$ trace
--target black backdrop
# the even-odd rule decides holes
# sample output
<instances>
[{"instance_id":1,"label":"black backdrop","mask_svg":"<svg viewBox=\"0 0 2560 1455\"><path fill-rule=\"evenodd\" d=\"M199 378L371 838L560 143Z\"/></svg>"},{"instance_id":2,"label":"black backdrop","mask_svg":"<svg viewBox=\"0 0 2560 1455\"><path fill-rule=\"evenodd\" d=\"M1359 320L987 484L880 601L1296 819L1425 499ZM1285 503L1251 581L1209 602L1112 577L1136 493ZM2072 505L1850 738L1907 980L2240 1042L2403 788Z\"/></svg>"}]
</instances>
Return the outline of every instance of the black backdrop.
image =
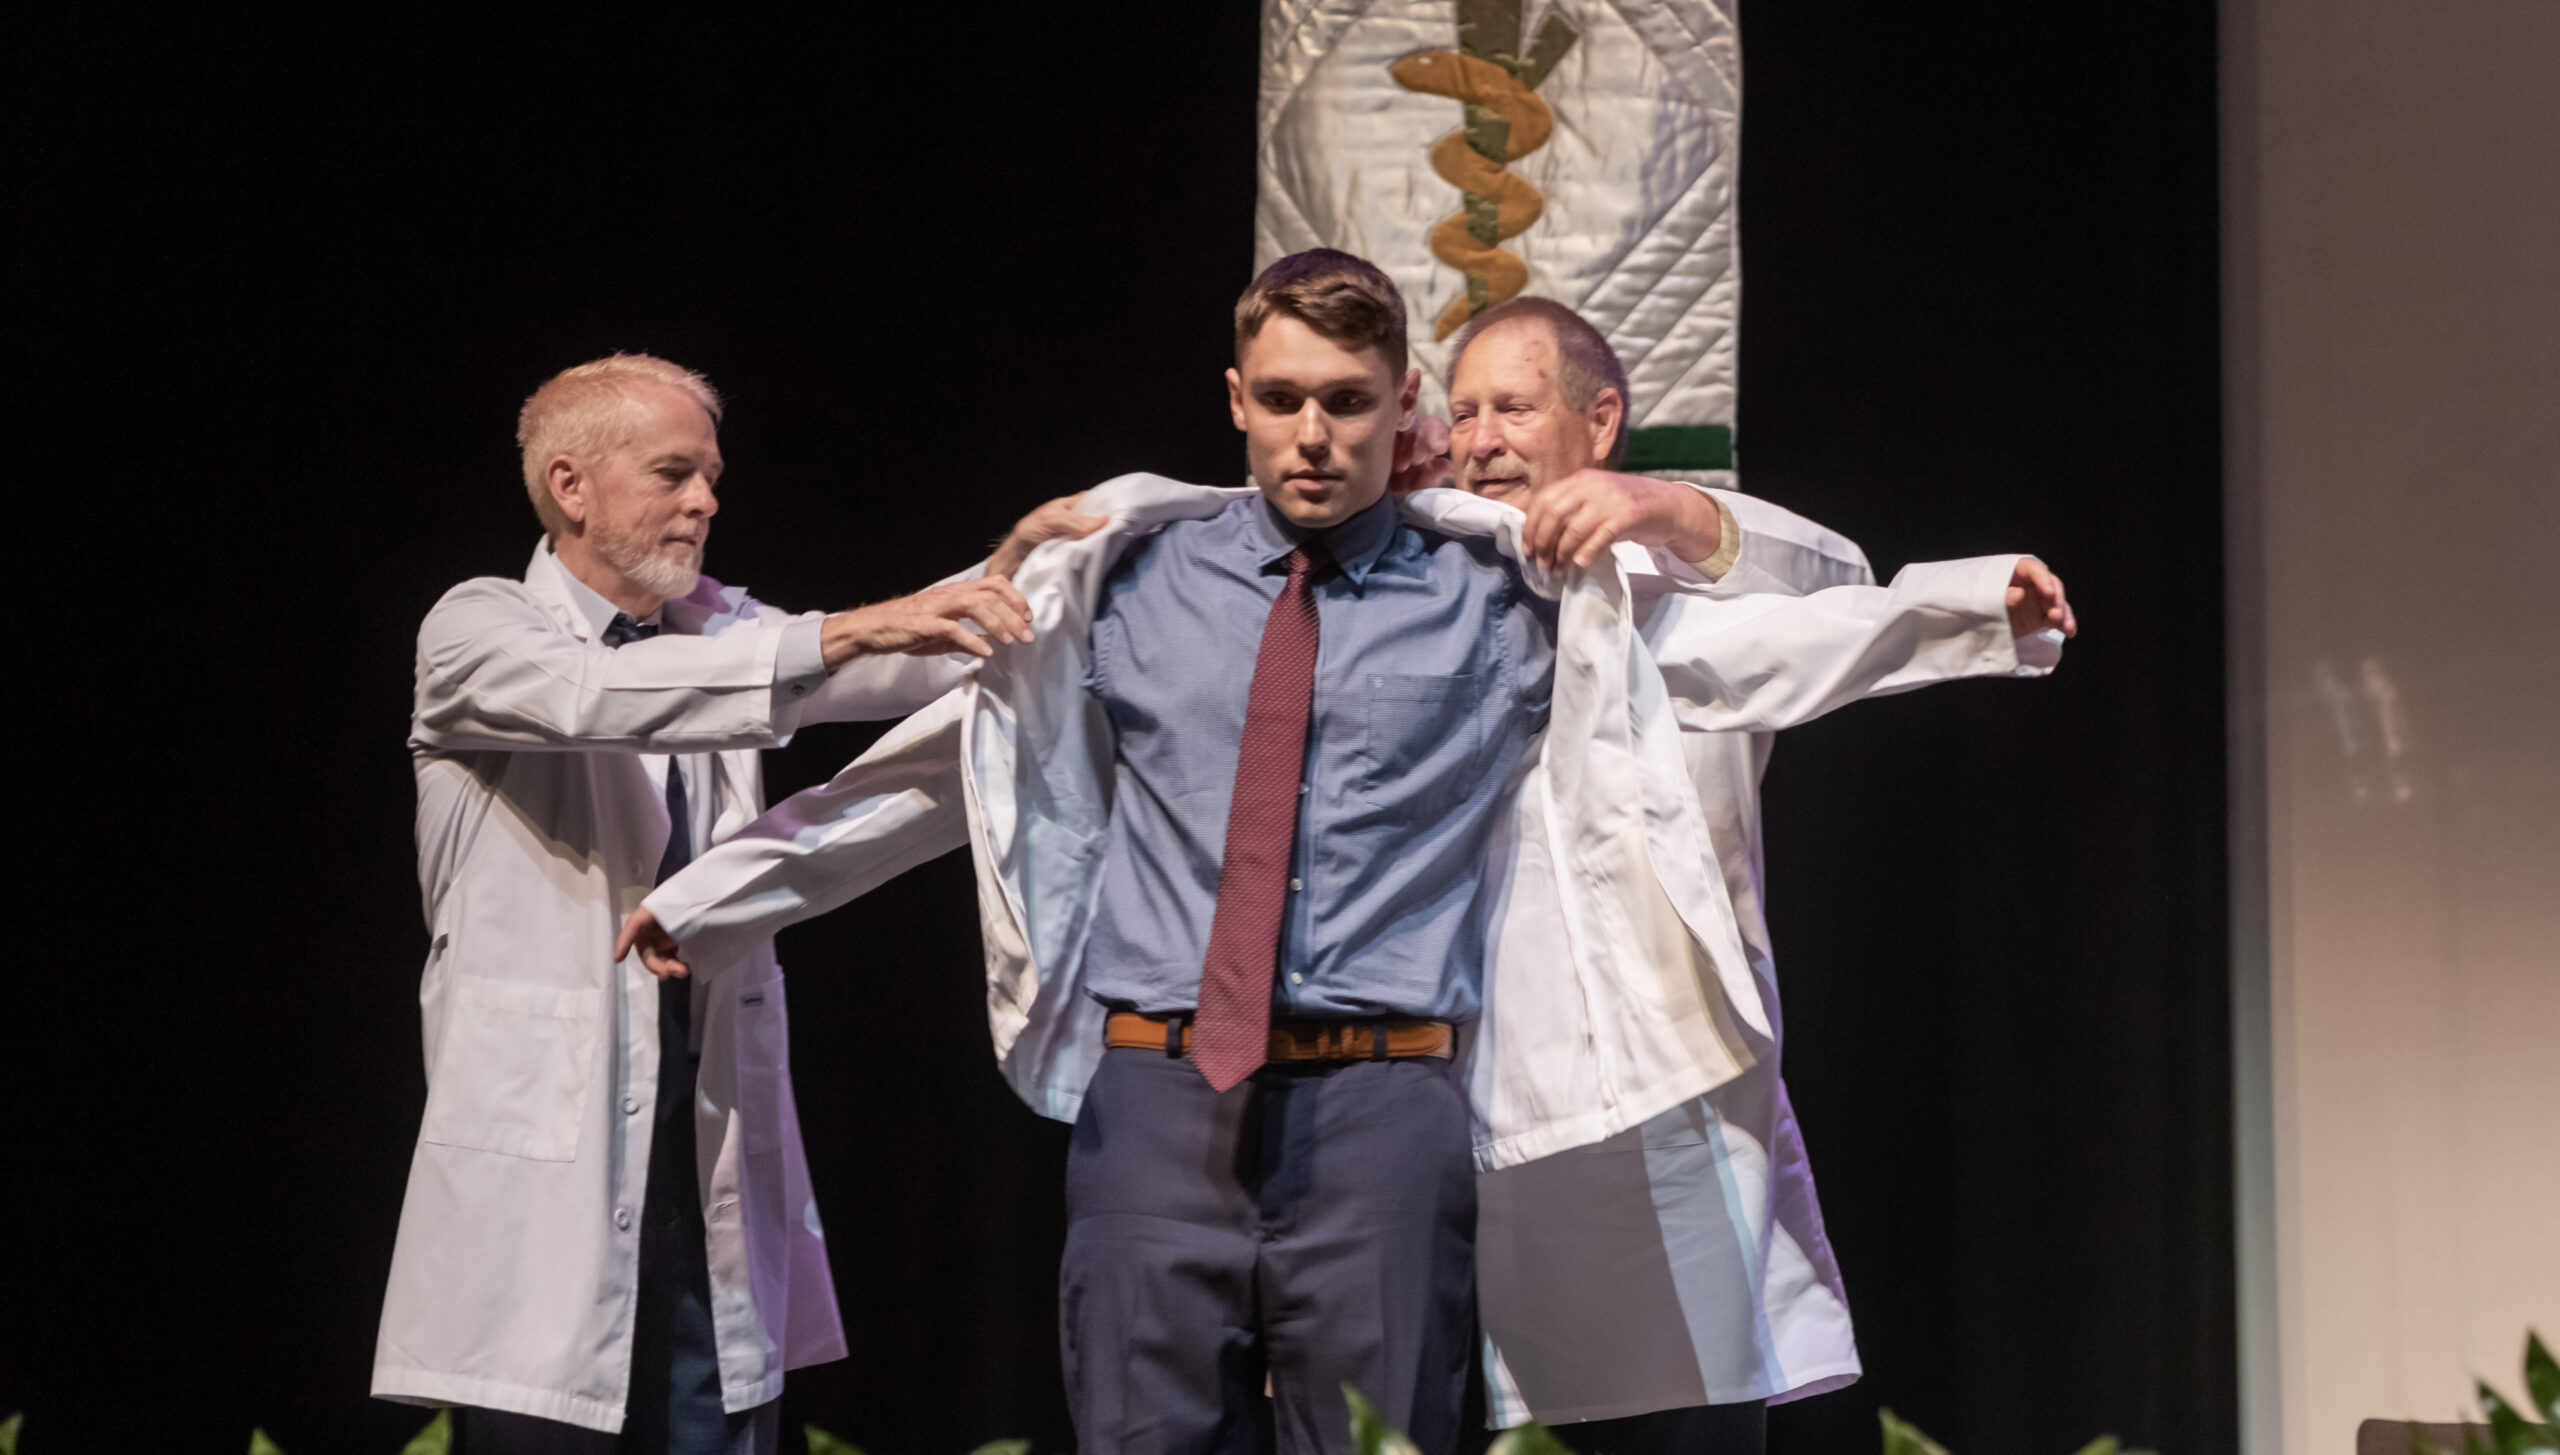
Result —
<instances>
[{"instance_id":1,"label":"black backdrop","mask_svg":"<svg viewBox=\"0 0 2560 1455\"><path fill-rule=\"evenodd\" d=\"M968 559L1031 501L1129 468L1235 479L1242 453L1218 406L1227 306L1248 272L1256 17L1236 2L1116 12L867 8L830 23L721 15L255 22L103 5L8 25L13 499L36 589L22 599L17 768L30 858L6 978L0 1410L29 1409L26 1451L237 1451L256 1422L292 1452L391 1452L422 1417L364 1396L377 1306L422 1092L413 995L421 951L402 740L414 623L453 580L520 570L536 530L514 480L512 409L550 370L612 348L648 348L705 369L734 396L714 571L783 604L837 606L914 587ZM1769 778L1770 868L1796 1090L1858 1318L1865 1381L1773 1415L1773 1450L1865 1451L1885 1402L1965 1452L2061 1450L2110 1428L2181 1454L2235 1448L2225 1003L2211 5L1899 7L1799 0L1749 11L1743 461L1750 487L1858 536L1879 563L2032 547L2067 574L2090 629L2051 683L1969 685L1872 704L1788 736ZM798 1088L854 1357L791 1377L792 1412L895 1455L1019 1433L1066 1445L1051 1326L1063 1135L1010 1100L986 1056L966 868L945 859L848 912L791 932ZM776 792L814 782L869 739L832 727L769 757Z\"/></svg>"}]
</instances>

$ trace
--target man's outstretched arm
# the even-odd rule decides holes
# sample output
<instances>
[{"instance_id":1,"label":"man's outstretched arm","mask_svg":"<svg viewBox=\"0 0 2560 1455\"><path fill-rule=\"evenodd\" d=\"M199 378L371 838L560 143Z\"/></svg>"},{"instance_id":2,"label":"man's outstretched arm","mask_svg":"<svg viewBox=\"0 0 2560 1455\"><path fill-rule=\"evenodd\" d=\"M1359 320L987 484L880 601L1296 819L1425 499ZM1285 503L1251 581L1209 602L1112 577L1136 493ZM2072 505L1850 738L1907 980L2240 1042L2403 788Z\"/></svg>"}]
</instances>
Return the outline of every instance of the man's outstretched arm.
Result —
<instances>
[{"instance_id":1,"label":"man's outstretched arm","mask_svg":"<svg viewBox=\"0 0 2560 1455\"><path fill-rule=\"evenodd\" d=\"M682 977L693 967L724 963L789 924L825 913L968 841L959 752L962 700L954 693L906 720L830 781L776 804L737 835L714 847L655 889L627 919L614 949L617 960L637 947L649 969L663 977Z\"/></svg>"},{"instance_id":2,"label":"man's outstretched arm","mask_svg":"<svg viewBox=\"0 0 2560 1455\"><path fill-rule=\"evenodd\" d=\"M2058 657L2060 637L2076 634L2077 622L2059 578L2032 556L2001 556L1909 565L1886 586L1840 586L1798 597L1665 595L1640 626L1686 726L1711 730L1772 730L1808 721L1850 701L1973 676L2042 675Z\"/></svg>"}]
</instances>

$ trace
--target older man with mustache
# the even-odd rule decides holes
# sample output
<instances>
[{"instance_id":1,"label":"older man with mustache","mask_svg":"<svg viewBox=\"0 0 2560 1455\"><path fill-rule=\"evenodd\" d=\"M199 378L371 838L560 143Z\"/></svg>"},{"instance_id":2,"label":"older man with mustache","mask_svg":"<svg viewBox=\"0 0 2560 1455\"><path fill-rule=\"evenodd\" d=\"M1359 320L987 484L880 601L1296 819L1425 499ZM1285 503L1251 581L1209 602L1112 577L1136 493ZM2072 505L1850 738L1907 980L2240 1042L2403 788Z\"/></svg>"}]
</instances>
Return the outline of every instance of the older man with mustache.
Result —
<instances>
[{"instance_id":1,"label":"older man with mustache","mask_svg":"<svg viewBox=\"0 0 2560 1455\"><path fill-rule=\"evenodd\" d=\"M802 722L897 717L949 690L968 662L1032 632L1008 573L1039 540L1078 529L1061 508L1034 512L978 576L855 610L792 617L699 574L721 483L720 398L699 374L646 355L616 355L563 371L531 395L518 421L524 483L546 531L522 579L478 578L449 590L420 628L412 736L420 877L431 947L420 990L428 1091L381 1322L372 1392L389 1400L462 1406L456 1432L468 1454L762 1455L776 1448L783 1371L844 1355L844 1343L791 1103L781 973L761 944L744 979L713 995L657 980L612 950L617 922L651 887L762 811L758 750L783 743Z\"/></svg>"},{"instance_id":2,"label":"older man with mustache","mask_svg":"<svg viewBox=\"0 0 2560 1455\"><path fill-rule=\"evenodd\" d=\"M1765 1404L1841 1388L1860 1373L1842 1280L1826 1239L1804 1148L1779 1070L1783 1029L1762 895L1758 788L1773 736L1763 731L1682 731L1679 743L1770 1026L1742 1075L1599 1144L1479 1174L1478 1276L1491 1410L1500 1425L1538 1418L1586 1455L1711 1455L1762 1450ZM1588 564L1612 538L1642 539L1689 563L1720 590L1801 595L1874 580L1863 553L1845 538L1761 500L1620 472L1630 400L1625 371L1600 332L1562 304L1532 297L1476 317L1455 339L1446 461L1415 464L1401 483L1418 486L1447 471L1463 489L1525 509L1524 545L1544 559ZM2007 594L2021 663L2049 666L2076 624L2059 579L2032 557L2021 559Z\"/></svg>"}]
</instances>

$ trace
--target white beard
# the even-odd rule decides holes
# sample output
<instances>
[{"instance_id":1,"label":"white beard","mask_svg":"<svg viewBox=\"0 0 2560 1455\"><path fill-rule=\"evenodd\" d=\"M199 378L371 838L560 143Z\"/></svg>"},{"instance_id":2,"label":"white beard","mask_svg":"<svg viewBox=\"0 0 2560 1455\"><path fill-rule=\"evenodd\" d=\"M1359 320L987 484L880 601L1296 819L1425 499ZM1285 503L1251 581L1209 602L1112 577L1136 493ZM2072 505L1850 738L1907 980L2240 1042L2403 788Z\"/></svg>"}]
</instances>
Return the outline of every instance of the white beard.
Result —
<instances>
[{"instance_id":1,"label":"white beard","mask_svg":"<svg viewBox=\"0 0 2560 1455\"><path fill-rule=\"evenodd\" d=\"M660 542L646 542L627 536L600 535L595 544L596 552L630 582L650 594L667 599L684 598L694 590L700 574L702 551L698 546L678 556L669 556Z\"/></svg>"}]
</instances>

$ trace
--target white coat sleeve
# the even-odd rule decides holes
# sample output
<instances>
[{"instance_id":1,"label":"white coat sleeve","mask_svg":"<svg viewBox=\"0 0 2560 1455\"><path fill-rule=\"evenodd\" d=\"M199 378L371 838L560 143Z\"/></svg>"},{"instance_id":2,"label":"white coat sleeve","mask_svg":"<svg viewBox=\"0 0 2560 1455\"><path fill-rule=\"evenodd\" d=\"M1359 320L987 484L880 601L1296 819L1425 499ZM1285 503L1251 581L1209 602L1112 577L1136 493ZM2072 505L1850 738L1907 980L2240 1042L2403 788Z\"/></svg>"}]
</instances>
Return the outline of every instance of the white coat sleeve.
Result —
<instances>
[{"instance_id":1,"label":"white coat sleeve","mask_svg":"<svg viewBox=\"0 0 2560 1455\"><path fill-rule=\"evenodd\" d=\"M1874 585L1875 576L1864 552L1853 540L1784 508L1737 491L1705 490L1738 529L1733 564L1713 582L1718 595L1773 592L1798 596L1841 585Z\"/></svg>"},{"instance_id":2,"label":"white coat sleeve","mask_svg":"<svg viewBox=\"0 0 2560 1455\"><path fill-rule=\"evenodd\" d=\"M1641 628L1683 726L1697 731L1775 730L1805 722L1850 702L1965 677L2041 674L2050 668L2022 662L2006 616L2005 592L2019 556L2011 555L1909 565L1887 586L1837 586L1799 597L1763 594L1727 598L1688 592L1664 594L1646 612Z\"/></svg>"},{"instance_id":3,"label":"white coat sleeve","mask_svg":"<svg viewBox=\"0 0 2560 1455\"><path fill-rule=\"evenodd\" d=\"M794 706L797 722L865 721L902 716L919 710L957 687L969 675L977 659L963 653L926 655L869 655L852 658L813 686ZM937 586L984 576L987 562L982 561L932 584Z\"/></svg>"},{"instance_id":4,"label":"white coat sleeve","mask_svg":"<svg viewBox=\"0 0 2560 1455\"><path fill-rule=\"evenodd\" d=\"M717 966L731 962L784 926L828 912L922 863L967 844L968 832L960 764L961 694L953 693L911 716L828 782L787 798L659 886L643 902L695 965Z\"/></svg>"},{"instance_id":5,"label":"white coat sleeve","mask_svg":"<svg viewBox=\"0 0 2560 1455\"><path fill-rule=\"evenodd\" d=\"M789 733L792 720L775 667L790 622L739 627L707 637L670 634L613 649L566 633L521 583L486 577L457 585L430 611L419 632L412 745L437 750L561 751L616 747L651 754L770 747Z\"/></svg>"}]
</instances>

